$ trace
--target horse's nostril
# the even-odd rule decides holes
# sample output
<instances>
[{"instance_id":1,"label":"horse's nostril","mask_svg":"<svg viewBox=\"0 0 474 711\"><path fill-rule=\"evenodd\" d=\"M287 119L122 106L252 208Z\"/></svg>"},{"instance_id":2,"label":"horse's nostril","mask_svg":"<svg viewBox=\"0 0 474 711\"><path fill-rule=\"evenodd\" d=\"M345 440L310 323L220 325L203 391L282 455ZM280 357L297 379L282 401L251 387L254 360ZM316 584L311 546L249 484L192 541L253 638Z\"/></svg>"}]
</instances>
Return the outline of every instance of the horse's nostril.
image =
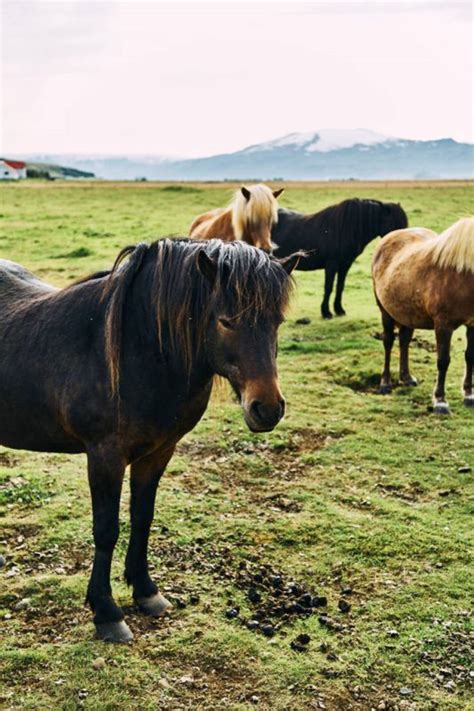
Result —
<instances>
[{"instance_id":1,"label":"horse's nostril","mask_svg":"<svg viewBox=\"0 0 474 711\"><path fill-rule=\"evenodd\" d=\"M285 413L285 408L286 404L284 399L283 398L279 400L279 404L282 418Z\"/></svg>"},{"instance_id":2,"label":"horse's nostril","mask_svg":"<svg viewBox=\"0 0 474 711\"><path fill-rule=\"evenodd\" d=\"M251 412L254 417L259 420L263 419L262 418L261 406L262 404L259 400L254 400L251 405Z\"/></svg>"}]
</instances>

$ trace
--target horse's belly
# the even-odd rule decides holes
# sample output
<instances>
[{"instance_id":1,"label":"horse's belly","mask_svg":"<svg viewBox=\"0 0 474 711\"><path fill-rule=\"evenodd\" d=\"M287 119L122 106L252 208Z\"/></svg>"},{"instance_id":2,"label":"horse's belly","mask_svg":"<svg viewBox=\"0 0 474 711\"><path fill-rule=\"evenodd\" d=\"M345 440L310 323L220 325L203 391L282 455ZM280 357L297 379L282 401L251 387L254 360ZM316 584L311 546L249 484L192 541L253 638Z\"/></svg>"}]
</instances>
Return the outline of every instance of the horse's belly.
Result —
<instances>
[{"instance_id":1,"label":"horse's belly","mask_svg":"<svg viewBox=\"0 0 474 711\"><path fill-rule=\"evenodd\" d=\"M64 430L46 413L33 412L27 408L20 412L10 407L6 408L0 396L0 444L6 447L25 450L73 453L84 452L84 445Z\"/></svg>"},{"instance_id":2,"label":"horse's belly","mask_svg":"<svg viewBox=\"0 0 474 711\"><path fill-rule=\"evenodd\" d=\"M424 304L424 295L421 289L403 279L399 279L394 275L392 279L385 280L385 284L376 285L376 294L379 301L387 313L393 318L397 325L415 329L432 329L434 326L433 321Z\"/></svg>"}]
</instances>

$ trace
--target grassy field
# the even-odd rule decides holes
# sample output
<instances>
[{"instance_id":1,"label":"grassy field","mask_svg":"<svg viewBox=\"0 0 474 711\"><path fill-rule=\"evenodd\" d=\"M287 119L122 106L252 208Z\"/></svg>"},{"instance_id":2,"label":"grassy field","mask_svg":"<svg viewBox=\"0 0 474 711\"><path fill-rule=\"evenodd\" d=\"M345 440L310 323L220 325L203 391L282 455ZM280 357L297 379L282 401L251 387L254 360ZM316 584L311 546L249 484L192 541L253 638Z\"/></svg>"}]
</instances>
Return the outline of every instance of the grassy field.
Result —
<instances>
[{"instance_id":1,"label":"grassy field","mask_svg":"<svg viewBox=\"0 0 474 711\"><path fill-rule=\"evenodd\" d=\"M392 396L383 398L375 393L382 364L381 328L369 278L373 243L350 271L345 297L346 318L323 322L319 316L323 273L297 273L297 296L281 332L279 365L282 388L289 404L287 418L271 435L253 436L246 430L238 407L229 395L217 394L199 427L182 442L160 486L151 543L151 560L161 587L177 604L170 618L153 622L135 613L122 574L128 527L128 491L122 501L122 527L113 567L113 589L136 636L132 646L116 647L93 641L91 614L83 604L93 553L89 496L84 457L0 450L0 551L7 561L0 571L0 708L5 709L289 709L471 709L473 640L468 611L473 594L472 547L474 413L463 407L459 388L463 369L464 330L455 333L447 393L453 415L439 419L428 411L436 367L432 333L419 332L412 348L413 371L421 383L417 389L396 388ZM17 260L58 286L110 264L121 246L166 235L183 235L196 213L228 202L231 185L84 184L27 182L0 187L0 257ZM441 230L473 209L472 184L330 184L288 184L282 205L311 212L352 195L400 201L414 224ZM296 595L308 591L328 600L309 615L275 616L266 582L273 574ZM276 633L270 638L244 624L259 615L276 623ZM254 583L262 592L262 602L251 603L246 594ZM311 641L295 650L290 644L302 633ZM295 323L301 316L312 320L308 325ZM238 616L228 619L229 609L239 609Z\"/></svg>"}]
</instances>

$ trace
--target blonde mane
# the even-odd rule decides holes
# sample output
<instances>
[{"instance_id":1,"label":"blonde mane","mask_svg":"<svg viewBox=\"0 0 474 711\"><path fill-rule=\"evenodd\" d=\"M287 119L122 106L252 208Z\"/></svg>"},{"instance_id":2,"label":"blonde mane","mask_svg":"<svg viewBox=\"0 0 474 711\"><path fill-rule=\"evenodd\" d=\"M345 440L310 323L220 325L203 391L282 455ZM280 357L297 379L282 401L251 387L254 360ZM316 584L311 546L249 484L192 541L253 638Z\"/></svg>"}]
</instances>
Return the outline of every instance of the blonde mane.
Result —
<instances>
[{"instance_id":1,"label":"blonde mane","mask_svg":"<svg viewBox=\"0 0 474 711\"><path fill-rule=\"evenodd\" d=\"M474 216L470 216L459 220L434 239L431 255L433 263L442 268L450 268L454 269L458 272L467 271L474 272Z\"/></svg>"},{"instance_id":2,"label":"blonde mane","mask_svg":"<svg viewBox=\"0 0 474 711\"><path fill-rule=\"evenodd\" d=\"M247 188L250 193L250 199L246 199L240 189L236 192L233 200L230 206L232 214L232 225L236 239L241 241L248 225L258 225L262 223L267 223L270 227L278 221L278 203L271 189L267 186L263 184L258 184Z\"/></svg>"}]
</instances>

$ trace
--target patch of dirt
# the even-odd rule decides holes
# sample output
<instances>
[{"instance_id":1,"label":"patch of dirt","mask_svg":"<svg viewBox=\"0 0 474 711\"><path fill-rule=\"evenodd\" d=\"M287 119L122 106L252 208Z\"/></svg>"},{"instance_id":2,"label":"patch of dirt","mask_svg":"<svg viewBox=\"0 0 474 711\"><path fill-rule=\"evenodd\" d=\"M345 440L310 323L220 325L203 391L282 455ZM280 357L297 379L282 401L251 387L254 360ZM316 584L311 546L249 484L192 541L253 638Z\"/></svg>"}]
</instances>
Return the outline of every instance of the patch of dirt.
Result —
<instances>
[{"instance_id":1,"label":"patch of dirt","mask_svg":"<svg viewBox=\"0 0 474 711\"><path fill-rule=\"evenodd\" d=\"M284 492L280 492L269 495L251 497L251 502L258 504L269 510L278 511L282 511L290 513L296 513L302 510L302 504L287 497Z\"/></svg>"},{"instance_id":2,"label":"patch of dirt","mask_svg":"<svg viewBox=\"0 0 474 711\"><path fill-rule=\"evenodd\" d=\"M424 488L416 482L414 482L407 484L398 484L382 483L380 482L375 485L375 488L383 497L388 496L392 496L407 501L418 501L426 493Z\"/></svg>"},{"instance_id":3,"label":"patch of dirt","mask_svg":"<svg viewBox=\"0 0 474 711\"><path fill-rule=\"evenodd\" d=\"M474 678L472 668L472 660L474 656L474 631L466 629L448 629L443 640L425 640L424 648L420 655L420 662L428 667L428 674L436 685L453 693L459 688L474 689Z\"/></svg>"},{"instance_id":4,"label":"patch of dirt","mask_svg":"<svg viewBox=\"0 0 474 711\"><path fill-rule=\"evenodd\" d=\"M251 468L259 470L269 479L278 479L286 481L294 480L303 474L308 466L301 458L301 454L313 452L328 446L332 441L344 437L349 431L328 431L320 432L307 428L303 428L289 433L287 439L275 442L261 441L252 441L231 437L225 447L214 447L207 442L187 441L180 444L177 450L178 454L183 454L189 457L199 457L202 461L202 466L213 467L225 481L231 484L241 479L241 473Z\"/></svg>"},{"instance_id":5,"label":"patch of dirt","mask_svg":"<svg viewBox=\"0 0 474 711\"><path fill-rule=\"evenodd\" d=\"M17 458L9 452L0 452L0 467L13 468L19 464L19 459Z\"/></svg>"},{"instance_id":6,"label":"patch of dirt","mask_svg":"<svg viewBox=\"0 0 474 711\"><path fill-rule=\"evenodd\" d=\"M376 394L378 393L380 384L380 373L360 373L339 377L335 377L335 382L339 385L349 388L356 392L362 392Z\"/></svg>"},{"instance_id":7,"label":"patch of dirt","mask_svg":"<svg viewBox=\"0 0 474 711\"><path fill-rule=\"evenodd\" d=\"M24 576L29 576L37 574L72 575L80 572L84 573L90 570L93 558L93 545L87 542L69 542L61 546L57 544L47 548L41 546L38 540L38 535L41 530L41 526L29 524L18 525L0 528L0 553L5 556L6 561L4 571L4 577L22 581Z\"/></svg>"}]
</instances>

